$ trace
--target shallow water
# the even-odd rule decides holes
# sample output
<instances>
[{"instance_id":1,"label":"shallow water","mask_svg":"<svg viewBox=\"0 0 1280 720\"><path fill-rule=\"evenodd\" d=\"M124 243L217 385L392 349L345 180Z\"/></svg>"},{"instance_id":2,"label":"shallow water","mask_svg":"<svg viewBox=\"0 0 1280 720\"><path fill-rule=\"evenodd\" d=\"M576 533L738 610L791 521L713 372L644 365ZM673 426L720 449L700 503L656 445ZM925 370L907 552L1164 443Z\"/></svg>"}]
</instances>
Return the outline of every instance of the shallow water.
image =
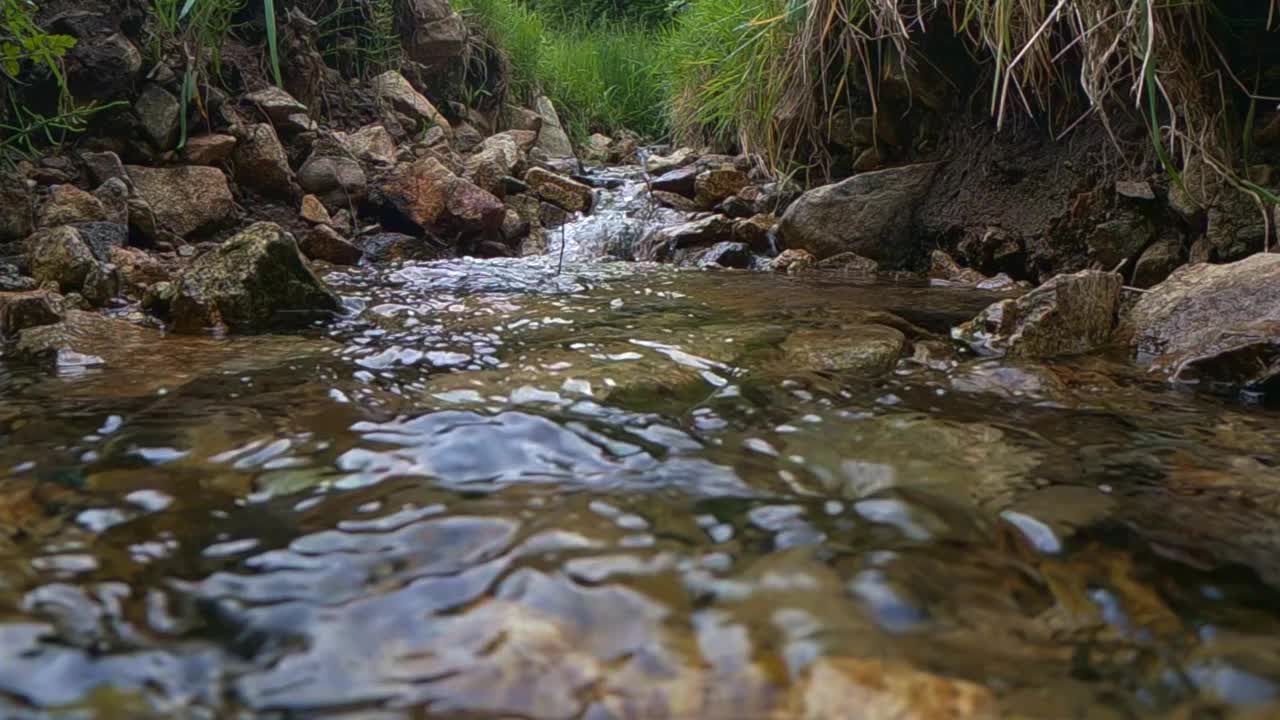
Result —
<instances>
[{"instance_id":1,"label":"shallow water","mask_svg":"<svg viewBox=\"0 0 1280 720\"><path fill-rule=\"evenodd\" d=\"M994 297L972 291L835 276L791 277L591 261L640 232L633 187L614 197L604 216L570 229L562 271L557 254L517 260L456 261L329 273L353 313L337 325L285 338L120 340L131 362L60 370L0 362L0 717L11 718L791 717L821 659L878 659L889 676L908 668L988 688L1001 716L1034 718L1273 717L1280 713L1280 454L1275 413L1174 388L1107 357L1031 366L970 358L953 367L903 361L891 376L874 381L795 367L782 348L793 332L840 334L892 312L924 338L970 316ZM849 717L978 717L960 712L893 716L882 695Z\"/></svg>"}]
</instances>

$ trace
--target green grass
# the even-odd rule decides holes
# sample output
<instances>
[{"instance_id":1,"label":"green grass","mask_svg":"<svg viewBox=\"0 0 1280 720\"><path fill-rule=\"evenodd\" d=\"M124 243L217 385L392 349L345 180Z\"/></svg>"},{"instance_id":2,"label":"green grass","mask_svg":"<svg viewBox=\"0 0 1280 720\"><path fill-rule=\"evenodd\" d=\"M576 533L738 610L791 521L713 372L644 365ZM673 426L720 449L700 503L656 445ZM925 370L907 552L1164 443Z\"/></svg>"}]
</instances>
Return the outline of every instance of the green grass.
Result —
<instances>
[{"instance_id":1,"label":"green grass","mask_svg":"<svg viewBox=\"0 0 1280 720\"><path fill-rule=\"evenodd\" d=\"M528 105L539 93L553 98L567 131L579 141L594 132L612 133L624 128L655 137L664 135L667 130L664 107L665 90L659 67L661 56L658 35L641 25L624 22L590 22L563 18L549 19L517 0L455 0L454 5L506 59L508 97Z\"/></svg>"}]
</instances>

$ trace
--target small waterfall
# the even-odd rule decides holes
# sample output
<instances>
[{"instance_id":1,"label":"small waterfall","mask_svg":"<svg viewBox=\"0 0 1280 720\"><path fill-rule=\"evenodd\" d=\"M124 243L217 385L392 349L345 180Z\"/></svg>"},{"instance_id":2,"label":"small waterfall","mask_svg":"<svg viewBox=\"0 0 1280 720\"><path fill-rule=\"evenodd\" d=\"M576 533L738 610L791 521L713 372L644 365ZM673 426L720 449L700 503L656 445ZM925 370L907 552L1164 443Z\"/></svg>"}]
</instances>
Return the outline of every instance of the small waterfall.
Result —
<instances>
[{"instance_id":1,"label":"small waterfall","mask_svg":"<svg viewBox=\"0 0 1280 720\"><path fill-rule=\"evenodd\" d=\"M591 178L604 187L597 191L596 207L591 215L577 217L569 223L548 233L548 255L558 256L563 242L565 263L579 263L605 259L629 260L634 258L635 247L648 232L663 227L680 223L689 219L688 214L658 205L649 194L646 174L642 166L623 166L601 169L592 173Z\"/></svg>"}]
</instances>

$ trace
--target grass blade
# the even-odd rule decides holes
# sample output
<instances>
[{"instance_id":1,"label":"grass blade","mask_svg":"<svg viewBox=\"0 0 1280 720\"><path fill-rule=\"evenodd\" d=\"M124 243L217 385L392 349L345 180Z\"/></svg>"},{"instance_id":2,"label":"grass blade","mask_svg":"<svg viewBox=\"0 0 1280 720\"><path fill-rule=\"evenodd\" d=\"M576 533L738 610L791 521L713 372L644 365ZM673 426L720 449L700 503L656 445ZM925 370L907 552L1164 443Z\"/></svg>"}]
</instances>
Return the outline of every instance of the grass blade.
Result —
<instances>
[{"instance_id":1,"label":"grass blade","mask_svg":"<svg viewBox=\"0 0 1280 720\"><path fill-rule=\"evenodd\" d=\"M274 0L263 0L264 4L265 23L271 64L274 80L277 87L284 87L279 62Z\"/></svg>"}]
</instances>

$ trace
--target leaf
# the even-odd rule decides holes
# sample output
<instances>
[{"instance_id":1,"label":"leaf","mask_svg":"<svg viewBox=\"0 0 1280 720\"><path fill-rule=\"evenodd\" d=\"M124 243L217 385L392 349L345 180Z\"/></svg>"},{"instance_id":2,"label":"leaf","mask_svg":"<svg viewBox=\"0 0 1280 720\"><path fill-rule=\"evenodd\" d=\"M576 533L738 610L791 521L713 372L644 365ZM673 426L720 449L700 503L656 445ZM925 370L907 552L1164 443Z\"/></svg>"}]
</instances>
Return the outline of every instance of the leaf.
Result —
<instances>
[{"instance_id":1,"label":"leaf","mask_svg":"<svg viewBox=\"0 0 1280 720\"><path fill-rule=\"evenodd\" d=\"M11 42L5 42L0 47L0 65L7 74L11 76L16 76L20 71L20 60L22 56L20 47Z\"/></svg>"},{"instance_id":2,"label":"leaf","mask_svg":"<svg viewBox=\"0 0 1280 720\"><path fill-rule=\"evenodd\" d=\"M195 5L196 0L186 0L178 15L178 20L184 19L189 13Z\"/></svg>"},{"instance_id":3,"label":"leaf","mask_svg":"<svg viewBox=\"0 0 1280 720\"><path fill-rule=\"evenodd\" d=\"M272 69L276 86L283 88L283 82L279 63L274 0L264 0L264 10L268 43Z\"/></svg>"}]
</instances>

